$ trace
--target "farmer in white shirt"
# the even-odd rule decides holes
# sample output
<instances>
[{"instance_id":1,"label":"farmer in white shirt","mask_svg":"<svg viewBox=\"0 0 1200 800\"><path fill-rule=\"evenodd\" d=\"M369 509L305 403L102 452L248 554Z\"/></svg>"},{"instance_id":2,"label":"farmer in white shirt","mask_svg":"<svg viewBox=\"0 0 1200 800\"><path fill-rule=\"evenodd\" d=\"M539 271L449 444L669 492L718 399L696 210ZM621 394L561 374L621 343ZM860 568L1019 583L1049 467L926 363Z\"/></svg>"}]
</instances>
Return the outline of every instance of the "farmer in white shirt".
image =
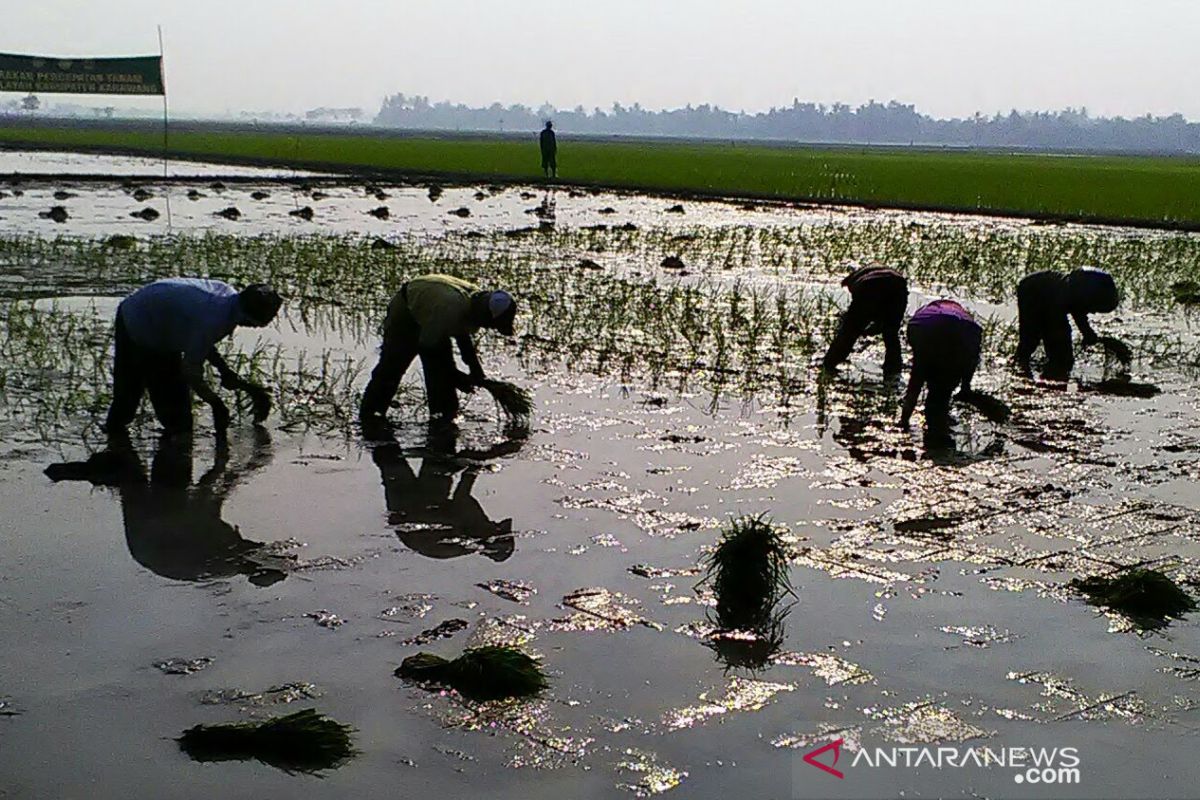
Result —
<instances>
[{"instance_id":1,"label":"farmer in white shirt","mask_svg":"<svg viewBox=\"0 0 1200 800\"><path fill-rule=\"evenodd\" d=\"M148 393L159 422L171 433L192 430L191 397L192 390L211 406L216 432L223 433L229 422L229 409L204 379L204 364L206 360L218 370L223 388L246 391L253 401L255 422L262 422L270 412L270 399L265 389L234 374L215 349L215 344L239 326L264 327L274 319L283 301L271 287L256 283L239 292L222 281L190 278L173 278L156 281L137 290L119 304L116 319L113 399L104 428L110 434L124 431L136 414L143 392Z\"/></svg>"}]
</instances>

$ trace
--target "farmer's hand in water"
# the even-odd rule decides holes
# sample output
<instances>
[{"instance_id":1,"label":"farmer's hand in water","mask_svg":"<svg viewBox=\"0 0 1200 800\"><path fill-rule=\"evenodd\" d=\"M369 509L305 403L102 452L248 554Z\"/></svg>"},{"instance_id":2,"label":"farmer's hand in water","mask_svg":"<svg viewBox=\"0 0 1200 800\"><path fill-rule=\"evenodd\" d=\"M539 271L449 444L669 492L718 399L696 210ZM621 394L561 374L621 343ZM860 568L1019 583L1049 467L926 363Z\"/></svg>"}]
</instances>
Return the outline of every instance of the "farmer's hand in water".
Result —
<instances>
[{"instance_id":1,"label":"farmer's hand in water","mask_svg":"<svg viewBox=\"0 0 1200 800\"><path fill-rule=\"evenodd\" d=\"M254 384L246 383L243 387L247 394L250 396L253 408L253 419L256 424L260 424L266 420L270 413L272 405L271 399L269 393L262 387Z\"/></svg>"},{"instance_id":2,"label":"farmer's hand in water","mask_svg":"<svg viewBox=\"0 0 1200 800\"><path fill-rule=\"evenodd\" d=\"M457 388L461 391L468 393L473 393L475 389L479 384L482 379L470 374L462 372L457 372Z\"/></svg>"},{"instance_id":3,"label":"farmer's hand in water","mask_svg":"<svg viewBox=\"0 0 1200 800\"><path fill-rule=\"evenodd\" d=\"M1132 351L1127 345L1116 338L1111 336L1099 337L1098 341L1105 349L1108 353L1112 355L1124 364L1130 363L1132 359Z\"/></svg>"}]
</instances>

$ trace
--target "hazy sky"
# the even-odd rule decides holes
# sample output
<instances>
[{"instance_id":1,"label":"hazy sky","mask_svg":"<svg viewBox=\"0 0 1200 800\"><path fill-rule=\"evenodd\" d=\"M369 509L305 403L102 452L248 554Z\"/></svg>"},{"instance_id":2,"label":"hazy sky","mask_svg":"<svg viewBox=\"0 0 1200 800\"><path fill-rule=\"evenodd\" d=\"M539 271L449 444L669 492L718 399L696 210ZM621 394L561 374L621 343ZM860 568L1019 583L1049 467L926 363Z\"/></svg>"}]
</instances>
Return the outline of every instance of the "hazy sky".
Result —
<instances>
[{"instance_id":1,"label":"hazy sky","mask_svg":"<svg viewBox=\"0 0 1200 800\"><path fill-rule=\"evenodd\" d=\"M708 102L751 111L790 103L793 97L824 103L901 100L937 116L1085 106L1094 114L1180 113L1200 120L1200 45L1200 3L1193 0L789 0L605 0L597 2L422 0L5 0L0 51L61 55L143 54L157 52L156 23L164 27L171 106L184 113L260 110L300 111L318 106L362 106L374 114L383 96L397 91L475 104L548 101L561 107L641 103L650 109ZM95 104L93 99L56 96L58 100Z\"/></svg>"}]
</instances>

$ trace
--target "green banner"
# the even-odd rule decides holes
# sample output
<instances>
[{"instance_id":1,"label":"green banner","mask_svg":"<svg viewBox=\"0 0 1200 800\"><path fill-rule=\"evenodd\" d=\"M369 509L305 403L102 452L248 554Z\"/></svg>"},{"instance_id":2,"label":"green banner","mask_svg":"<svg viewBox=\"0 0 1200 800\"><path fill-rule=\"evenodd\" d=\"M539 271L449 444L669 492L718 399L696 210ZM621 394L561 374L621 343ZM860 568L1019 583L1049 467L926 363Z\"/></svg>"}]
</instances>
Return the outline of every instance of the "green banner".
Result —
<instances>
[{"instance_id":1,"label":"green banner","mask_svg":"<svg viewBox=\"0 0 1200 800\"><path fill-rule=\"evenodd\" d=\"M58 58L0 53L0 91L42 94L52 93L130 95L164 95L160 56L105 58Z\"/></svg>"}]
</instances>

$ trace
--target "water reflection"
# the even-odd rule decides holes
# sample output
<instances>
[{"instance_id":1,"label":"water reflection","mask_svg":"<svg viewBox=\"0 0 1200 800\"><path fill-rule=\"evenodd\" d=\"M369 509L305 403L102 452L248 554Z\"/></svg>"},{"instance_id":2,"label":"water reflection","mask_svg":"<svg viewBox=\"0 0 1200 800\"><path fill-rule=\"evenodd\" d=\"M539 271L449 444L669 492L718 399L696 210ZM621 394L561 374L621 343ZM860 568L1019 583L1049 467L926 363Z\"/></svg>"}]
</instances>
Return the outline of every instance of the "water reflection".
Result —
<instances>
[{"instance_id":1,"label":"water reflection","mask_svg":"<svg viewBox=\"0 0 1200 800\"><path fill-rule=\"evenodd\" d=\"M425 447L404 448L388 433L372 432L383 440L373 447L373 460L379 468L384 488L389 525L396 526L399 539L409 548L427 557L440 559L453 558L479 552L497 562L509 559L515 548L511 518L493 522L473 494L483 462L518 452L526 440L519 433L485 449L458 449L458 428L444 425L429 426ZM420 466L415 472L409 459L420 459Z\"/></svg>"},{"instance_id":2,"label":"water reflection","mask_svg":"<svg viewBox=\"0 0 1200 800\"><path fill-rule=\"evenodd\" d=\"M839 376L823 376L817 381L816 396L816 422L818 435L823 436L830 427L831 419L836 418L837 424L832 434L834 441L845 447L850 457L863 464L877 458L901 458L914 461L915 455L908 438L899 431L896 421L898 417L900 404L900 384L898 379L868 380L851 381Z\"/></svg>"},{"instance_id":3,"label":"water reflection","mask_svg":"<svg viewBox=\"0 0 1200 800\"><path fill-rule=\"evenodd\" d=\"M54 480L86 480L94 484L114 487L121 501L127 546L134 560L162 577L178 580L201 581L244 574L257 586L269 586L287 577L267 545L244 538L238 528L222 519L223 504L240 483L269 464L273 456L269 434L259 427L242 457L235 459L228 443L217 443L213 465L193 484L193 441L191 436L164 436L158 441L149 474L129 439L121 436L111 438L106 449L94 454L86 461L52 464L45 473Z\"/></svg>"}]
</instances>

